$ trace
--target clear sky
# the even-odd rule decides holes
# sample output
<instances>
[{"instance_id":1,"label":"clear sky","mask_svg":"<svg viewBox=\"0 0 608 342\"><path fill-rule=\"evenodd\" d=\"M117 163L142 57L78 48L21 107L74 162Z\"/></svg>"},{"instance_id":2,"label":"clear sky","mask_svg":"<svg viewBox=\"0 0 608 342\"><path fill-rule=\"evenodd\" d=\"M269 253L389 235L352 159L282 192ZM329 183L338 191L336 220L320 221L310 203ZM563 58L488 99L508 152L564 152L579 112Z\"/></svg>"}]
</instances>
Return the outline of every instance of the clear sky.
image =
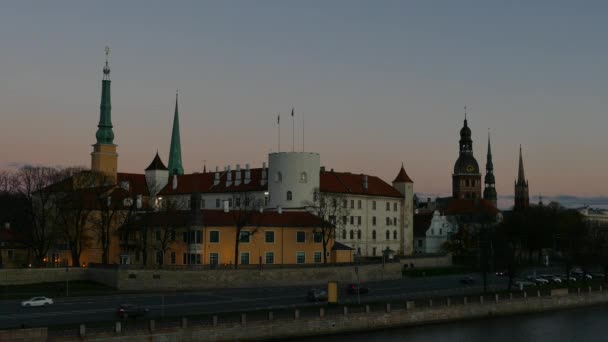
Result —
<instances>
[{"instance_id":1,"label":"clear sky","mask_svg":"<svg viewBox=\"0 0 608 342\"><path fill-rule=\"evenodd\" d=\"M607 84L608 80L608 3L604 1L230 1L19 1L0 2L0 168L23 164L89 165L99 114L100 89L105 45L111 46L112 114L121 172L142 172L158 150L167 164L175 91L179 88L183 161L186 172L201 171L205 160L207 169L245 163L260 167L268 152L277 150L277 113L282 112L282 150L291 149L291 106L296 107L296 149L301 149L301 118L305 116L306 150L320 152L323 166L337 170L375 174L391 182L403 161L418 193L439 194L451 192L451 175L458 152L459 131L463 121L463 107L467 105L477 161L484 168L488 129L491 129L498 194L512 196L519 147L522 143L531 196L541 192L546 195L608 196Z\"/></svg>"}]
</instances>

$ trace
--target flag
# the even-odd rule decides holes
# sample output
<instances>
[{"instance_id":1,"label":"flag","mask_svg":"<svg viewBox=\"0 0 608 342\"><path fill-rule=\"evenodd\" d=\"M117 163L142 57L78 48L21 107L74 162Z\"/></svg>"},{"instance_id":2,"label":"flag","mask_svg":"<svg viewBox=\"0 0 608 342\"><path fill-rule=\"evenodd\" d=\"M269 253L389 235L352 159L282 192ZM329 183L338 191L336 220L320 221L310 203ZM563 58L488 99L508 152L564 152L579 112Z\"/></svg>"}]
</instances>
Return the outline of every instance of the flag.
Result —
<instances>
[{"instance_id":1,"label":"flag","mask_svg":"<svg viewBox=\"0 0 608 342\"><path fill-rule=\"evenodd\" d=\"M294 109L292 106L292 109L291 116L294 117Z\"/></svg>"}]
</instances>

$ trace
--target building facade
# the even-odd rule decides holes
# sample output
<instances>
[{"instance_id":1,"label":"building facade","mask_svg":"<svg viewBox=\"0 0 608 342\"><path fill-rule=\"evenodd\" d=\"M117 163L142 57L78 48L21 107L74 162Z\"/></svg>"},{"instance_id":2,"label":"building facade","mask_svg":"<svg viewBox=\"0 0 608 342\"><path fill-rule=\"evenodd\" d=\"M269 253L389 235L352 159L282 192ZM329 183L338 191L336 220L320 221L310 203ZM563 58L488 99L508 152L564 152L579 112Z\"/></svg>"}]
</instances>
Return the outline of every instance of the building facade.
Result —
<instances>
[{"instance_id":1,"label":"building facade","mask_svg":"<svg viewBox=\"0 0 608 342\"><path fill-rule=\"evenodd\" d=\"M464 125L460 131L459 152L459 156L454 166L454 171L452 177L453 192L452 197L455 199L478 199L482 198L481 185L481 176L478 163L473 154L473 142L471 138L471 129L469 128L465 113Z\"/></svg>"}]
</instances>

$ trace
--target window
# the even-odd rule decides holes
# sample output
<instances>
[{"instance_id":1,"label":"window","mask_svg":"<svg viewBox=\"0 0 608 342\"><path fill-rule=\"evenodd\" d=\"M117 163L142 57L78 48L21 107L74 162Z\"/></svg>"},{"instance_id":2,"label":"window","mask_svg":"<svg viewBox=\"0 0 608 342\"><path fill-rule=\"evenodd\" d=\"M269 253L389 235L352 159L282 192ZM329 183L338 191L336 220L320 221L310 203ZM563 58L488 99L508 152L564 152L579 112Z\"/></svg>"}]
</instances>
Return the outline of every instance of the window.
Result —
<instances>
[{"instance_id":1,"label":"window","mask_svg":"<svg viewBox=\"0 0 608 342\"><path fill-rule=\"evenodd\" d=\"M393 211L397 211L397 203L394 203L393 206Z\"/></svg>"},{"instance_id":2,"label":"window","mask_svg":"<svg viewBox=\"0 0 608 342\"><path fill-rule=\"evenodd\" d=\"M274 264L274 252L266 252L265 257L265 263L268 264Z\"/></svg>"},{"instance_id":3,"label":"window","mask_svg":"<svg viewBox=\"0 0 608 342\"><path fill-rule=\"evenodd\" d=\"M220 202L221 202L219 198L217 199L216 200L216 208L220 208L221 204Z\"/></svg>"},{"instance_id":4,"label":"window","mask_svg":"<svg viewBox=\"0 0 608 342\"><path fill-rule=\"evenodd\" d=\"M265 234L265 242L268 243L274 243L275 241L275 232L273 231L266 231Z\"/></svg>"},{"instance_id":5,"label":"window","mask_svg":"<svg viewBox=\"0 0 608 342\"><path fill-rule=\"evenodd\" d=\"M394 230L393 233L393 239L396 240L397 238L397 234L398 236L397 230Z\"/></svg>"},{"instance_id":6,"label":"window","mask_svg":"<svg viewBox=\"0 0 608 342\"><path fill-rule=\"evenodd\" d=\"M306 183L307 181L307 176L306 172L302 172L300 175L300 182L302 183Z\"/></svg>"},{"instance_id":7,"label":"window","mask_svg":"<svg viewBox=\"0 0 608 342\"><path fill-rule=\"evenodd\" d=\"M314 252L314 263L321 263L322 261L322 252Z\"/></svg>"},{"instance_id":8,"label":"window","mask_svg":"<svg viewBox=\"0 0 608 342\"><path fill-rule=\"evenodd\" d=\"M156 231L155 233L156 241L160 241L161 239L161 233L160 231Z\"/></svg>"},{"instance_id":9,"label":"window","mask_svg":"<svg viewBox=\"0 0 608 342\"><path fill-rule=\"evenodd\" d=\"M219 253L210 253L209 262L210 265L218 265L219 263L220 258Z\"/></svg>"},{"instance_id":10,"label":"window","mask_svg":"<svg viewBox=\"0 0 608 342\"><path fill-rule=\"evenodd\" d=\"M240 208L241 203L240 202L241 198L236 198L235 200L235 204L237 208Z\"/></svg>"},{"instance_id":11,"label":"window","mask_svg":"<svg viewBox=\"0 0 608 342\"><path fill-rule=\"evenodd\" d=\"M386 211L390 211L390 202L387 202L386 205Z\"/></svg>"},{"instance_id":12,"label":"window","mask_svg":"<svg viewBox=\"0 0 608 342\"><path fill-rule=\"evenodd\" d=\"M250 231L240 231L239 236L239 241L242 243L249 243L250 241L250 235L251 235Z\"/></svg>"},{"instance_id":13,"label":"window","mask_svg":"<svg viewBox=\"0 0 608 342\"><path fill-rule=\"evenodd\" d=\"M442 235L442 230L440 227L439 234L440 235Z\"/></svg>"},{"instance_id":14,"label":"window","mask_svg":"<svg viewBox=\"0 0 608 342\"><path fill-rule=\"evenodd\" d=\"M389 240L390 238L390 231L388 230L386 230L386 240Z\"/></svg>"},{"instance_id":15,"label":"window","mask_svg":"<svg viewBox=\"0 0 608 342\"><path fill-rule=\"evenodd\" d=\"M292 199L292 193L291 191L287 191L287 193L286 197L287 201L291 201Z\"/></svg>"},{"instance_id":16,"label":"window","mask_svg":"<svg viewBox=\"0 0 608 342\"><path fill-rule=\"evenodd\" d=\"M373 247L372 250L372 256L376 256L376 247Z\"/></svg>"},{"instance_id":17,"label":"window","mask_svg":"<svg viewBox=\"0 0 608 342\"><path fill-rule=\"evenodd\" d=\"M348 222L348 218L347 216L343 216L342 219L343 224L346 225Z\"/></svg>"},{"instance_id":18,"label":"window","mask_svg":"<svg viewBox=\"0 0 608 342\"><path fill-rule=\"evenodd\" d=\"M357 232L357 239L360 240L361 240L362 235L362 231L359 229Z\"/></svg>"},{"instance_id":19,"label":"window","mask_svg":"<svg viewBox=\"0 0 608 342\"><path fill-rule=\"evenodd\" d=\"M349 232L350 238L351 240L354 239L354 231L352 230L350 230L350 234Z\"/></svg>"},{"instance_id":20,"label":"window","mask_svg":"<svg viewBox=\"0 0 608 342\"><path fill-rule=\"evenodd\" d=\"M245 207L249 207L250 203L250 199L249 197L245 197L244 201L244 205Z\"/></svg>"},{"instance_id":21,"label":"window","mask_svg":"<svg viewBox=\"0 0 608 342\"><path fill-rule=\"evenodd\" d=\"M296 241L298 243L305 243L306 241L305 236L305 232L301 231L299 231L297 232Z\"/></svg>"},{"instance_id":22,"label":"window","mask_svg":"<svg viewBox=\"0 0 608 342\"><path fill-rule=\"evenodd\" d=\"M360 200L358 200L357 204L357 208L360 209L362 208L362 201Z\"/></svg>"},{"instance_id":23,"label":"window","mask_svg":"<svg viewBox=\"0 0 608 342\"><path fill-rule=\"evenodd\" d=\"M389 226L390 224L390 218L388 217L386 217L386 225Z\"/></svg>"},{"instance_id":24,"label":"window","mask_svg":"<svg viewBox=\"0 0 608 342\"><path fill-rule=\"evenodd\" d=\"M233 207L233 201L231 197L229 200L228 198L228 207L231 208Z\"/></svg>"},{"instance_id":25,"label":"window","mask_svg":"<svg viewBox=\"0 0 608 342\"><path fill-rule=\"evenodd\" d=\"M175 252L171 252L170 259L171 264L174 265L176 262L176 254Z\"/></svg>"},{"instance_id":26,"label":"window","mask_svg":"<svg viewBox=\"0 0 608 342\"><path fill-rule=\"evenodd\" d=\"M202 241L202 232L200 230L196 230L198 231L195 231L195 240L197 244L200 244Z\"/></svg>"},{"instance_id":27,"label":"window","mask_svg":"<svg viewBox=\"0 0 608 342\"><path fill-rule=\"evenodd\" d=\"M375 240L376 238L376 232L374 229L372 232L372 239Z\"/></svg>"},{"instance_id":28,"label":"window","mask_svg":"<svg viewBox=\"0 0 608 342\"><path fill-rule=\"evenodd\" d=\"M397 219L395 216L393 219L393 225L397 226L398 225L397 220Z\"/></svg>"},{"instance_id":29,"label":"window","mask_svg":"<svg viewBox=\"0 0 608 342\"><path fill-rule=\"evenodd\" d=\"M353 225L354 225L354 216L350 216L350 224Z\"/></svg>"},{"instance_id":30,"label":"window","mask_svg":"<svg viewBox=\"0 0 608 342\"><path fill-rule=\"evenodd\" d=\"M249 252L242 252L240 256L240 264L243 265L249 265Z\"/></svg>"},{"instance_id":31,"label":"window","mask_svg":"<svg viewBox=\"0 0 608 342\"><path fill-rule=\"evenodd\" d=\"M345 229L343 230L342 231L342 239L345 240L347 235L347 233Z\"/></svg>"},{"instance_id":32,"label":"window","mask_svg":"<svg viewBox=\"0 0 608 342\"><path fill-rule=\"evenodd\" d=\"M376 224L376 218L374 215L372 218L372 225L375 226Z\"/></svg>"},{"instance_id":33,"label":"window","mask_svg":"<svg viewBox=\"0 0 608 342\"><path fill-rule=\"evenodd\" d=\"M358 216L357 219L357 220L358 223L356 224L361 225L361 216Z\"/></svg>"},{"instance_id":34,"label":"window","mask_svg":"<svg viewBox=\"0 0 608 342\"><path fill-rule=\"evenodd\" d=\"M305 259L305 252L296 252L296 263L299 264L304 264L306 260Z\"/></svg>"},{"instance_id":35,"label":"window","mask_svg":"<svg viewBox=\"0 0 608 342\"><path fill-rule=\"evenodd\" d=\"M343 201L343 208L347 208L348 202L345 198Z\"/></svg>"},{"instance_id":36,"label":"window","mask_svg":"<svg viewBox=\"0 0 608 342\"><path fill-rule=\"evenodd\" d=\"M281 182L282 180L282 176L281 172L277 172L275 176L275 181L277 182Z\"/></svg>"},{"instance_id":37,"label":"window","mask_svg":"<svg viewBox=\"0 0 608 342\"><path fill-rule=\"evenodd\" d=\"M187 253L183 253L183 264L186 265L188 264Z\"/></svg>"},{"instance_id":38,"label":"window","mask_svg":"<svg viewBox=\"0 0 608 342\"><path fill-rule=\"evenodd\" d=\"M209 234L210 234L209 238L209 242L212 243L219 243L220 241L220 232L218 231L210 231Z\"/></svg>"},{"instance_id":39,"label":"window","mask_svg":"<svg viewBox=\"0 0 608 342\"><path fill-rule=\"evenodd\" d=\"M376 201L372 201L372 210L376 210Z\"/></svg>"},{"instance_id":40,"label":"window","mask_svg":"<svg viewBox=\"0 0 608 342\"><path fill-rule=\"evenodd\" d=\"M323 233L321 232L315 232L313 235L313 239L314 243L322 243L323 241Z\"/></svg>"},{"instance_id":41,"label":"window","mask_svg":"<svg viewBox=\"0 0 608 342\"><path fill-rule=\"evenodd\" d=\"M354 200L350 200L350 208L353 209L354 209Z\"/></svg>"}]
</instances>

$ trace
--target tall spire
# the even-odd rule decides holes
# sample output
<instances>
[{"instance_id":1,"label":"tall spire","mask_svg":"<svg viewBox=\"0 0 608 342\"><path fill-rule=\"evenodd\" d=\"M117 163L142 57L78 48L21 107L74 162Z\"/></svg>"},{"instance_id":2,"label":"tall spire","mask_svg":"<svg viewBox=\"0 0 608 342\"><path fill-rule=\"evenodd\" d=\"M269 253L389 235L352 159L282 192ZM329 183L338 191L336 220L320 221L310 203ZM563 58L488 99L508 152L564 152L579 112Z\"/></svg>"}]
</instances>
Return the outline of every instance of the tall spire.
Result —
<instances>
[{"instance_id":1,"label":"tall spire","mask_svg":"<svg viewBox=\"0 0 608 342\"><path fill-rule=\"evenodd\" d=\"M110 49L106 46L105 50L106 58L105 65L103 69L102 91L100 109L100 119L98 125L98 129L96 133L97 144L104 144L109 145L113 144L114 134L112 130L111 113L111 90L110 70L108 62Z\"/></svg>"},{"instance_id":2,"label":"tall spire","mask_svg":"<svg viewBox=\"0 0 608 342\"><path fill-rule=\"evenodd\" d=\"M493 173L493 166L491 148L490 136L490 132L488 130L488 138L487 157L486 168L485 183L485 187L483 195L484 199L492 202L496 207L497 203L497 194L495 186L495 177Z\"/></svg>"},{"instance_id":3,"label":"tall spire","mask_svg":"<svg viewBox=\"0 0 608 342\"><path fill-rule=\"evenodd\" d=\"M169 169L170 175L182 175L184 172L182 164L181 151L181 147L179 125L178 97L178 93L176 91L176 99L172 133L169 156L169 163L168 167Z\"/></svg>"},{"instance_id":4,"label":"tall spire","mask_svg":"<svg viewBox=\"0 0 608 342\"><path fill-rule=\"evenodd\" d=\"M526 182L525 178L523 162L522 153L522 148L520 144L519 158L519 162L518 175L517 184L525 184Z\"/></svg>"},{"instance_id":5,"label":"tall spire","mask_svg":"<svg viewBox=\"0 0 608 342\"><path fill-rule=\"evenodd\" d=\"M520 144L519 158L519 162L518 177L515 183L514 209L515 210L524 210L529 207L529 191L528 182L525 178L521 145Z\"/></svg>"}]
</instances>

